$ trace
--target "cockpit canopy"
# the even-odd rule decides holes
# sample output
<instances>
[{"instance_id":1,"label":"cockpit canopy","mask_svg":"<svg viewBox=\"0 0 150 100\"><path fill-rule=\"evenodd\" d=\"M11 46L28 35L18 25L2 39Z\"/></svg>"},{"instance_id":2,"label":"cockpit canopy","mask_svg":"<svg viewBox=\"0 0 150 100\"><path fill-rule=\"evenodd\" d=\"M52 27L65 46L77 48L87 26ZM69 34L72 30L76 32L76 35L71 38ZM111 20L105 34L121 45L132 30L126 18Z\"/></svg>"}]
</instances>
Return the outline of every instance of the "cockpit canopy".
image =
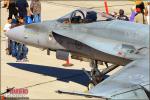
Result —
<instances>
[{"instance_id":1,"label":"cockpit canopy","mask_svg":"<svg viewBox=\"0 0 150 100\"><path fill-rule=\"evenodd\" d=\"M104 13L97 12L93 10L87 9L78 9L76 10L75 10L72 12L58 19L57 21L63 23L89 23L99 21L109 21L114 19L114 18Z\"/></svg>"}]
</instances>

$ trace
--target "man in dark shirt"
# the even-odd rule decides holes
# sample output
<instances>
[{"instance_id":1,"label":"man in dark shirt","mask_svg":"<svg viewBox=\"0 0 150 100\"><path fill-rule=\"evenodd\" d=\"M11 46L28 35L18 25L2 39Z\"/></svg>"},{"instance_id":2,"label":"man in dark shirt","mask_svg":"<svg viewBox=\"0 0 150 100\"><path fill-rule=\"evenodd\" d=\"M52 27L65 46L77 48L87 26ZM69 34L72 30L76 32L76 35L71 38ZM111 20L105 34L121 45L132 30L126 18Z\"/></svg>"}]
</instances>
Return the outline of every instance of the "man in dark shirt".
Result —
<instances>
[{"instance_id":1,"label":"man in dark shirt","mask_svg":"<svg viewBox=\"0 0 150 100\"><path fill-rule=\"evenodd\" d=\"M9 17L7 17L12 19L13 14L17 20L18 18L18 12L16 6L16 1L14 0L9 0L8 3L8 8L7 8L9 11Z\"/></svg>"},{"instance_id":2,"label":"man in dark shirt","mask_svg":"<svg viewBox=\"0 0 150 100\"><path fill-rule=\"evenodd\" d=\"M19 17L21 17L25 18L27 15L29 7L27 0L16 0L16 5L18 9L19 15Z\"/></svg>"},{"instance_id":3,"label":"man in dark shirt","mask_svg":"<svg viewBox=\"0 0 150 100\"><path fill-rule=\"evenodd\" d=\"M127 21L129 21L129 19L125 14L124 16L124 11L125 10L121 9L119 11L119 17L118 15L117 19Z\"/></svg>"}]
</instances>

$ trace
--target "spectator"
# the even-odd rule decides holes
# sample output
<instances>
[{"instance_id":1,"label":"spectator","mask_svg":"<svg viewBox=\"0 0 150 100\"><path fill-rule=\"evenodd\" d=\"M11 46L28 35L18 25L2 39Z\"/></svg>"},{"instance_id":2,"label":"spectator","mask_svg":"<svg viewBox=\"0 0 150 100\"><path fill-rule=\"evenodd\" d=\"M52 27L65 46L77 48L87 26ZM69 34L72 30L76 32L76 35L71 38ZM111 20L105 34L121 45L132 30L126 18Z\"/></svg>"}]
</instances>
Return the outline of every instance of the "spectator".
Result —
<instances>
[{"instance_id":1,"label":"spectator","mask_svg":"<svg viewBox=\"0 0 150 100\"><path fill-rule=\"evenodd\" d=\"M41 4L40 0L31 0L30 9L33 15L33 22L38 23L36 22L41 22Z\"/></svg>"},{"instance_id":2,"label":"spectator","mask_svg":"<svg viewBox=\"0 0 150 100\"><path fill-rule=\"evenodd\" d=\"M145 6L143 1L141 0L137 0L135 1L136 7L136 11L139 13L143 13L144 15Z\"/></svg>"},{"instance_id":3,"label":"spectator","mask_svg":"<svg viewBox=\"0 0 150 100\"><path fill-rule=\"evenodd\" d=\"M117 19L127 21L129 21L128 17L125 15L124 16L124 11L125 10L121 9L119 11L119 17L118 15Z\"/></svg>"},{"instance_id":4,"label":"spectator","mask_svg":"<svg viewBox=\"0 0 150 100\"><path fill-rule=\"evenodd\" d=\"M28 53L28 49L26 45L24 44L23 43L22 50L22 55L23 61L28 61L27 55Z\"/></svg>"},{"instance_id":5,"label":"spectator","mask_svg":"<svg viewBox=\"0 0 150 100\"><path fill-rule=\"evenodd\" d=\"M5 25L3 30L5 31L3 32L8 32L11 28L12 19L10 18L8 18L8 20L6 24ZM10 40L6 37L7 38L6 47L6 54L10 55L11 54L10 49Z\"/></svg>"},{"instance_id":6,"label":"spectator","mask_svg":"<svg viewBox=\"0 0 150 100\"><path fill-rule=\"evenodd\" d=\"M24 20L29 12L29 6L27 0L17 0L16 2L16 6L18 10L19 16L20 17L24 18Z\"/></svg>"},{"instance_id":7,"label":"spectator","mask_svg":"<svg viewBox=\"0 0 150 100\"><path fill-rule=\"evenodd\" d=\"M17 55L17 42L15 41L11 41L11 48L10 49L12 57L16 57Z\"/></svg>"},{"instance_id":8,"label":"spectator","mask_svg":"<svg viewBox=\"0 0 150 100\"><path fill-rule=\"evenodd\" d=\"M17 56L16 57L17 61L16 62L24 61L28 61L27 55L28 53L28 49L25 44L19 43L17 45Z\"/></svg>"},{"instance_id":9,"label":"spectator","mask_svg":"<svg viewBox=\"0 0 150 100\"><path fill-rule=\"evenodd\" d=\"M22 56L22 48L23 44L19 43L17 43L17 51L16 49L17 52L16 57L17 61L15 62L18 62L22 61L23 57Z\"/></svg>"},{"instance_id":10,"label":"spectator","mask_svg":"<svg viewBox=\"0 0 150 100\"><path fill-rule=\"evenodd\" d=\"M26 44L18 43L17 44L17 50L16 48L17 52L17 55L16 56L17 62L24 61L29 61L27 60L28 48L24 45ZM19 20L19 22L17 26L24 25L24 21L23 17L20 17Z\"/></svg>"},{"instance_id":11,"label":"spectator","mask_svg":"<svg viewBox=\"0 0 150 100\"><path fill-rule=\"evenodd\" d=\"M134 19L135 22L145 24L146 23L145 18L146 12L147 12L145 8L144 2L141 0L136 0L135 2L136 6L136 9L135 7L137 14L135 17L135 21Z\"/></svg>"},{"instance_id":12,"label":"spectator","mask_svg":"<svg viewBox=\"0 0 150 100\"><path fill-rule=\"evenodd\" d=\"M7 8L9 11L9 18L13 19L12 18L13 14L15 18L18 19L18 12L16 6L16 1L14 0L9 0L8 3L8 8Z\"/></svg>"}]
</instances>

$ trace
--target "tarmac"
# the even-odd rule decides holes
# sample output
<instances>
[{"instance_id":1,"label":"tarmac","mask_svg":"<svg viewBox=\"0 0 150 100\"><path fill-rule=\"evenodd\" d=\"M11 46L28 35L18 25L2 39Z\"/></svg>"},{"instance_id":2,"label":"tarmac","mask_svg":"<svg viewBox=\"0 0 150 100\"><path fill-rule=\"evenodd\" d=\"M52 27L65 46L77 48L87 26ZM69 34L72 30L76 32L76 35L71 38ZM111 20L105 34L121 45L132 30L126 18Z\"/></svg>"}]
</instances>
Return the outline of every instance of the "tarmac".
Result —
<instances>
[{"instance_id":1,"label":"tarmac","mask_svg":"<svg viewBox=\"0 0 150 100\"><path fill-rule=\"evenodd\" d=\"M64 94L60 94L56 93L57 90L61 90L74 91L84 92L87 88L86 87L89 81L88 77L86 75L82 70L82 68L84 68L89 71L90 71L89 63L87 62L83 62L76 60L70 59L70 62L75 65L71 67L65 67L61 65L65 63L66 62L56 59L56 57L55 52L51 52L48 56L46 52L41 49L36 48L29 46L29 52L28 56L29 62L17 63L15 58L14 58L10 56L6 55L5 48L6 50L6 36L5 36L3 31L2 30L7 20L8 12L6 9L2 8L1 11L1 93L5 92L7 88L13 88L11 87L20 88L27 88L29 93L24 96L31 98L29 99L96 99L94 98L89 98L80 96ZM83 8L92 8L98 11L105 11L104 8L104 3L101 1L72 1L66 0L68 1L42 1L42 20L53 20L58 18L80 7ZM134 2L126 1L108 1L108 4L110 12L117 11L121 8L125 9L126 14L130 15L130 8L132 7L133 3ZM110 75L114 73L122 67L120 67L108 74ZM101 65L99 67L101 71L105 67Z\"/></svg>"}]
</instances>

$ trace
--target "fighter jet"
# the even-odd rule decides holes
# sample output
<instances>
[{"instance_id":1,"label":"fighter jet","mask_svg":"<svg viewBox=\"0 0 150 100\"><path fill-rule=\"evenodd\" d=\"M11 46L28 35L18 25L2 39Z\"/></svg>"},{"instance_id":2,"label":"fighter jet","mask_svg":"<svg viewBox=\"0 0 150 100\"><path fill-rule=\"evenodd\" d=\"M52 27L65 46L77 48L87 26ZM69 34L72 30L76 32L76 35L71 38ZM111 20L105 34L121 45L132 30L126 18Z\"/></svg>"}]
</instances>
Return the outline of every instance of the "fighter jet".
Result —
<instances>
[{"instance_id":1,"label":"fighter jet","mask_svg":"<svg viewBox=\"0 0 150 100\"><path fill-rule=\"evenodd\" d=\"M90 61L91 72L89 73L84 70L91 80L94 86L93 88L90 88L88 93L70 92L63 91L59 91L59 93L67 93L77 95L96 97L104 98L109 99L107 98L116 99L148 99L149 97L149 63L149 26L147 25L139 24L125 21L117 20L107 14L85 9L77 9L66 15L56 20L46 21L39 23L35 23L27 25L20 26L12 29L6 33L9 39L22 43L36 47L45 49L56 52L56 58L59 59L64 60L68 59L69 53L71 54L71 58L84 61ZM121 70L108 78L104 80L103 76L114 69L120 65L125 66ZM104 62L107 68L102 71L99 71L98 64Z\"/></svg>"}]
</instances>

